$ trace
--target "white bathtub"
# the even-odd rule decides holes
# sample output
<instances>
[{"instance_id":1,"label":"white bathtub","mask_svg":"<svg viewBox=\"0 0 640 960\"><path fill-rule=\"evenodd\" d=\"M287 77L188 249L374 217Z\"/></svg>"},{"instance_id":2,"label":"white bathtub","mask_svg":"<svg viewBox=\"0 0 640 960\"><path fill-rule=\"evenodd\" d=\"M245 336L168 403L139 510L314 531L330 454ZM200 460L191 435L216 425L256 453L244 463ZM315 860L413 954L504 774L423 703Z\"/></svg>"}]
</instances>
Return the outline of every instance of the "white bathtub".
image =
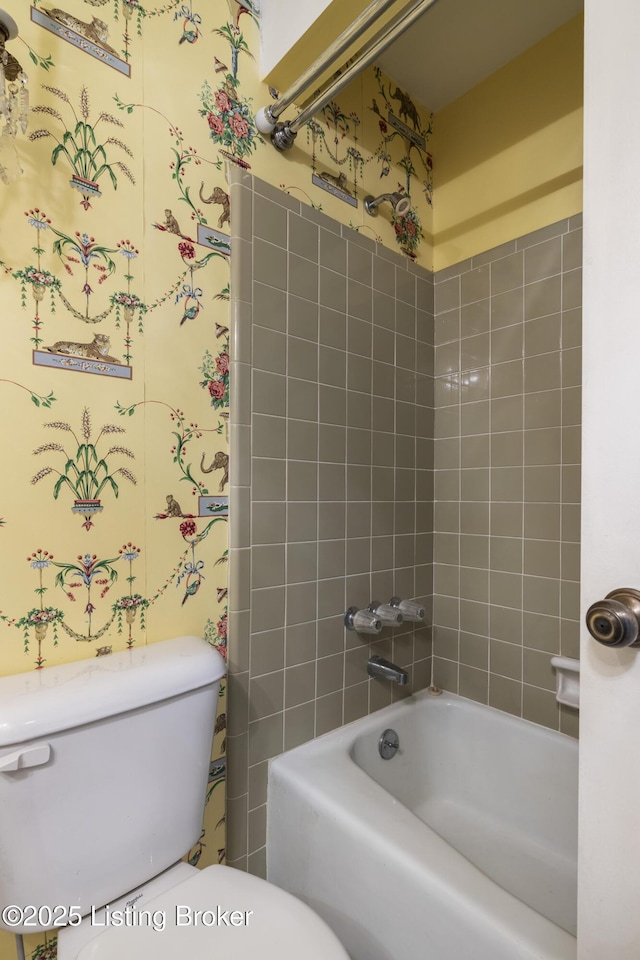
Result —
<instances>
[{"instance_id":1,"label":"white bathtub","mask_svg":"<svg viewBox=\"0 0 640 960\"><path fill-rule=\"evenodd\" d=\"M269 765L267 859L268 879L303 899L330 924L354 960L576 960L577 743L568 737L453 695L431 696L425 691L278 757ZM378 738L387 727L399 734L400 749L394 758L383 761L378 752Z\"/></svg>"}]
</instances>

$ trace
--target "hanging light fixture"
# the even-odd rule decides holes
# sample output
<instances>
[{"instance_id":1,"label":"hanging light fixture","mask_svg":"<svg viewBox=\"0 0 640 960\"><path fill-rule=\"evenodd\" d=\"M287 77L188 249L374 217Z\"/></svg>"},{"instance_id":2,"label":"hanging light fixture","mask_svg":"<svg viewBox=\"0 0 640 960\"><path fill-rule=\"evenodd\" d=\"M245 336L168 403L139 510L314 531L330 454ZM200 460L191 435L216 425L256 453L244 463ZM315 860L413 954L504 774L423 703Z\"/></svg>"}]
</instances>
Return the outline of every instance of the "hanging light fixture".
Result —
<instances>
[{"instance_id":1,"label":"hanging light fixture","mask_svg":"<svg viewBox=\"0 0 640 960\"><path fill-rule=\"evenodd\" d=\"M18 60L6 50L5 43L16 38L18 34L17 24L7 12L0 8L0 177L4 183L8 184L22 173L15 145L15 139L19 128L24 135L27 128L29 111L28 78Z\"/></svg>"}]
</instances>

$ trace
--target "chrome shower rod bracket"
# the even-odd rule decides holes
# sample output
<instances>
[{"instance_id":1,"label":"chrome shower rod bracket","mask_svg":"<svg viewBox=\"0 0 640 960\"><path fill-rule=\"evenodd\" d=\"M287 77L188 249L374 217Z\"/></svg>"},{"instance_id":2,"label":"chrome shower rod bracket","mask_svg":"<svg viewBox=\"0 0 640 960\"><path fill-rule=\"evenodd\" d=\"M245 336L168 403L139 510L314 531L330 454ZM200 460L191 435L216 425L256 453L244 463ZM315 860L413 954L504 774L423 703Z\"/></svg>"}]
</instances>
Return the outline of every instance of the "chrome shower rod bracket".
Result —
<instances>
[{"instance_id":1,"label":"chrome shower rod bracket","mask_svg":"<svg viewBox=\"0 0 640 960\"><path fill-rule=\"evenodd\" d=\"M277 123L271 134L271 141L278 150L283 151L290 149L293 145L297 136L297 132L291 130L289 123Z\"/></svg>"}]
</instances>

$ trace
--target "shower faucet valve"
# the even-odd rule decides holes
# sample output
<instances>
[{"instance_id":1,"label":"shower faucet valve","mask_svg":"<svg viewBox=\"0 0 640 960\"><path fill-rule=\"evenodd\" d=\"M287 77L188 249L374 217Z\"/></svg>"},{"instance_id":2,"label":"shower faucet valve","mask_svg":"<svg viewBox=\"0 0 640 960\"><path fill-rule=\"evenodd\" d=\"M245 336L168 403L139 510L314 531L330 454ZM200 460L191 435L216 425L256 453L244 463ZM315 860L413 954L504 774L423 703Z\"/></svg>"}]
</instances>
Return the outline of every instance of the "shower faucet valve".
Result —
<instances>
[{"instance_id":1,"label":"shower faucet valve","mask_svg":"<svg viewBox=\"0 0 640 960\"><path fill-rule=\"evenodd\" d=\"M356 606L352 606L347 609L344 618L344 624L347 629L355 631L359 633L371 635L378 635L382 629L382 620L373 612L369 609L365 609L359 610Z\"/></svg>"},{"instance_id":2,"label":"shower faucet valve","mask_svg":"<svg viewBox=\"0 0 640 960\"><path fill-rule=\"evenodd\" d=\"M372 601L368 609L382 621L383 626L399 627L403 621L403 614L397 607L393 607L389 604L383 604L378 601Z\"/></svg>"},{"instance_id":3,"label":"shower faucet valve","mask_svg":"<svg viewBox=\"0 0 640 960\"><path fill-rule=\"evenodd\" d=\"M390 607L399 610L406 621L411 622L423 622L425 618L425 607L412 601L402 600L399 597L395 596L390 599L389 603Z\"/></svg>"}]
</instances>

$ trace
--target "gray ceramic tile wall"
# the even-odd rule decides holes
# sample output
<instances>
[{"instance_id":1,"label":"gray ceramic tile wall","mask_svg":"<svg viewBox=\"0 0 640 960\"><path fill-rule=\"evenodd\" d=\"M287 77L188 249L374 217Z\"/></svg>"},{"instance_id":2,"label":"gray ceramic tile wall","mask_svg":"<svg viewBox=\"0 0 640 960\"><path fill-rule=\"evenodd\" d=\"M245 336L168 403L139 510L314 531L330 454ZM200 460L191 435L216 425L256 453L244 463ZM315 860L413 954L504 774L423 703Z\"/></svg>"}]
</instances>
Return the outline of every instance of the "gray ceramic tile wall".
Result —
<instances>
[{"instance_id":1,"label":"gray ceramic tile wall","mask_svg":"<svg viewBox=\"0 0 640 960\"><path fill-rule=\"evenodd\" d=\"M228 792L228 863L264 875L265 811L267 762L275 755L428 685L431 679L431 628L406 625L371 642L343 628L344 609L399 595L426 603L430 625L433 572L433 276L250 175L233 169L231 193L233 255L231 272L230 573ZM367 678L365 661L372 652L381 653L408 670L411 681L406 689Z\"/></svg>"},{"instance_id":2,"label":"gray ceramic tile wall","mask_svg":"<svg viewBox=\"0 0 640 960\"><path fill-rule=\"evenodd\" d=\"M581 305L581 216L557 223L435 274L435 361L434 680L442 687L556 729L577 734L577 713L556 704L551 654L578 657L580 463Z\"/></svg>"}]
</instances>

